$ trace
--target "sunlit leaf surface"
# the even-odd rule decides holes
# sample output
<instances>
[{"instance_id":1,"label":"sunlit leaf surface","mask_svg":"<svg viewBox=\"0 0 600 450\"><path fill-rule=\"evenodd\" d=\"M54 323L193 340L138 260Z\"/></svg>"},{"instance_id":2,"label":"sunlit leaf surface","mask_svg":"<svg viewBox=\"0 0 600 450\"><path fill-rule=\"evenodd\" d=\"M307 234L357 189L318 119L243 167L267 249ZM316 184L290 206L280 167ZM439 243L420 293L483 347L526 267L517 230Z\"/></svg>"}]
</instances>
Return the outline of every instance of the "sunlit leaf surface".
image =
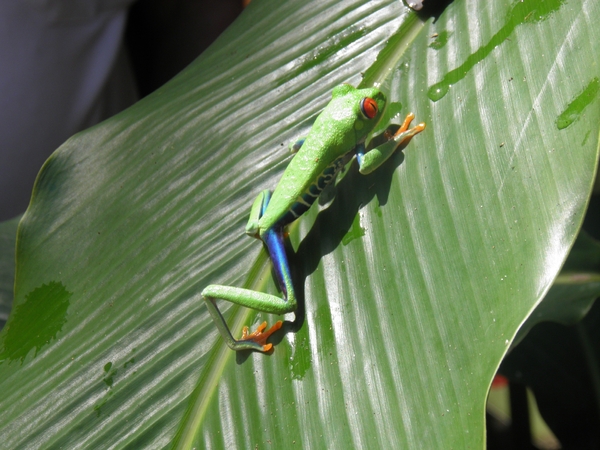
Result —
<instances>
[{"instance_id":1,"label":"sunlit leaf surface","mask_svg":"<svg viewBox=\"0 0 600 450\"><path fill-rule=\"evenodd\" d=\"M192 448L312 447L316 448L482 448L484 444L484 406L489 383L520 324L550 287L578 231L591 186L597 153L600 118L598 53L600 5L597 1L455 1L434 21L421 22L400 1L357 1L273 2L255 0L239 19L206 53L166 86L118 116L70 139L46 162L18 235L15 308L0 338L0 433L7 448ZM206 284L217 283L273 290L267 260L258 243L242 234L249 208L258 191L274 187L290 157L286 143L305 132L336 84L381 82L391 101L389 119L397 123L409 110L428 126L407 148L371 176L361 176L352 164L337 185L291 232L295 278L304 306L295 319L290 315L272 355L232 353L221 340L198 294ZM235 330L265 318L234 306L226 311Z\"/></svg>"}]
</instances>

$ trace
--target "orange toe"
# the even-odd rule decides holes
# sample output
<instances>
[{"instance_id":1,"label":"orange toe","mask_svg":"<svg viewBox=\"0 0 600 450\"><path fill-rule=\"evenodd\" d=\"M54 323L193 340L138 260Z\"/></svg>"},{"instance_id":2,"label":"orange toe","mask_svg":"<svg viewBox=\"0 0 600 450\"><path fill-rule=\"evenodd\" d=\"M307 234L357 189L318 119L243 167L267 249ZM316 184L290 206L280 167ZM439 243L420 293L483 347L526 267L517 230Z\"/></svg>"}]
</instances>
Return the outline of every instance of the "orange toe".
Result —
<instances>
[{"instance_id":1,"label":"orange toe","mask_svg":"<svg viewBox=\"0 0 600 450\"><path fill-rule=\"evenodd\" d=\"M267 326L267 322L265 321L257 327L255 331L251 333L248 333L248 327L244 327L242 331L242 336L241 340L248 341L252 341L257 343L263 346L263 351L267 352L272 349L272 344L267 344L266 341L271 335L282 327L282 321L278 321L270 328L267 331L263 332Z\"/></svg>"}]
</instances>

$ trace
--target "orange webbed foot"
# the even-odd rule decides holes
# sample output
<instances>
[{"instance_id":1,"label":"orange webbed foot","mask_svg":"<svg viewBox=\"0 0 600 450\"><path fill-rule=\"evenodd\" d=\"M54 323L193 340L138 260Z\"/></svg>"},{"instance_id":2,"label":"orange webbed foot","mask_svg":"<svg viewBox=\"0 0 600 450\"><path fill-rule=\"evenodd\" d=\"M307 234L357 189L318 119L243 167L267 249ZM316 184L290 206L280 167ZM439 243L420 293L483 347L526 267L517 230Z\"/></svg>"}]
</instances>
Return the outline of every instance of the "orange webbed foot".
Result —
<instances>
[{"instance_id":1,"label":"orange webbed foot","mask_svg":"<svg viewBox=\"0 0 600 450\"><path fill-rule=\"evenodd\" d=\"M408 113L403 123L400 127L396 132L393 137L395 137L407 131L411 132L411 138L415 134L419 133L425 129L425 123L420 123L414 127L410 130L409 129L410 124L415 117L414 113L410 112L412 113Z\"/></svg>"},{"instance_id":2,"label":"orange webbed foot","mask_svg":"<svg viewBox=\"0 0 600 450\"><path fill-rule=\"evenodd\" d=\"M267 331L263 332L267 326L267 322L265 321L257 327L255 331L251 333L248 333L248 326L243 327L241 341L252 341L262 346L262 352L269 352L272 348L272 343L267 344L266 341L271 335L282 327L282 321L278 321L270 328Z\"/></svg>"},{"instance_id":3,"label":"orange webbed foot","mask_svg":"<svg viewBox=\"0 0 600 450\"><path fill-rule=\"evenodd\" d=\"M396 140L398 144L398 148L404 148L410 141L415 135L421 132L425 129L426 125L425 123L420 123L413 127L409 128L412 121L415 117L413 113L409 113L406 117L403 123L400 127L390 138Z\"/></svg>"},{"instance_id":4,"label":"orange webbed foot","mask_svg":"<svg viewBox=\"0 0 600 450\"><path fill-rule=\"evenodd\" d=\"M407 114L403 123L394 135L394 137L405 131L409 129L410 124L415 117L414 113L411 112Z\"/></svg>"},{"instance_id":5,"label":"orange webbed foot","mask_svg":"<svg viewBox=\"0 0 600 450\"><path fill-rule=\"evenodd\" d=\"M398 144L407 144L411 140L413 136L421 132L425 129L426 125L425 123L420 123L409 130L409 128L411 123L415 117L414 113L410 112L412 113L408 113L404 121L394 133L388 129L384 133L384 135L387 140L400 138L403 133L404 135Z\"/></svg>"}]
</instances>

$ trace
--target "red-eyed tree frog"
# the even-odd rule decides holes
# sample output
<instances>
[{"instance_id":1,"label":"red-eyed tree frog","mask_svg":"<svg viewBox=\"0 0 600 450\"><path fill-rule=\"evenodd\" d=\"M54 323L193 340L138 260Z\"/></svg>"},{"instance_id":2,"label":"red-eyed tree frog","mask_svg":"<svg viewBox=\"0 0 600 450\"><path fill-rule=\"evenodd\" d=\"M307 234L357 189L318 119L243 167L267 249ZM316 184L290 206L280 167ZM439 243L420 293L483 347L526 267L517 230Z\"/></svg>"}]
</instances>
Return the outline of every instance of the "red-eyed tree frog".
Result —
<instances>
[{"instance_id":1,"label":"red-eyed tree frog","mask_svg":"<svg viewBox=\"0 0 600 450\"><path fill-rule=\"evenodd\" d=\"M275 314L283 314L295 311L297 307L297 300L292 282L291 273L284 247L284 228L308 210L326 186L333 182L338 172L356 155L360 173L369 174L383 163L401 146L405 146L413 136L425 129L424 122L408 129L415 115L409 113L397 132L385 134L385 143L367 151L365 142L380 120L386 107L386 97L378 88L357 89L347 84L342 84L333 90L331 101L318 116L306 138L297 142L291 149L297 151L286 169L274 191L265 190L260 193L254 202L246 228L247 234L263 241L273 264L275 275L284 298L260 292L236 287L217 285L209 285L201 292L209 311L221 335L229 347L234 350L253 350L268 352L273 346L266 339L283 325L280 320L265 332L266 322L262 323L253 333L248 333L248 327L244 327L241 339L234 339L224 318L216 305L216 299L221 299L263 312Z\"/></svg>"}]
</instances>

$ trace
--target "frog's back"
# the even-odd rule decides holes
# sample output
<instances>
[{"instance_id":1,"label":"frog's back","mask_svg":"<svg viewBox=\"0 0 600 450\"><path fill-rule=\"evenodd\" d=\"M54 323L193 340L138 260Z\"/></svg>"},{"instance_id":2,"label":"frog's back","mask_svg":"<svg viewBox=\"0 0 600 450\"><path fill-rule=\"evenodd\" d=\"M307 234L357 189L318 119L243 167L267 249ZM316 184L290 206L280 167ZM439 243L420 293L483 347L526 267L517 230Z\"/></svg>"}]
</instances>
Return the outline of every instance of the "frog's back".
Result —
<instances>
[{"instance_id":1,"label":"frog's back","mask_svg":"<svg viewBox=\"0 0 600 450\"><path fill-rule=\"evenodd\" d=\"M363 142L369 130L359 118L360 98L362 92L350 86L343 86L339 89L352 89L351 95L336 95L335 90L332 100L317 118L303 144L286 169L271 198L268 207L259 222L260 229L264 231L275 226L284 226L292 222L308 210L326 186L332 182L337 174L354 155L356 146Z\"/></svg>"}]
</instances>

